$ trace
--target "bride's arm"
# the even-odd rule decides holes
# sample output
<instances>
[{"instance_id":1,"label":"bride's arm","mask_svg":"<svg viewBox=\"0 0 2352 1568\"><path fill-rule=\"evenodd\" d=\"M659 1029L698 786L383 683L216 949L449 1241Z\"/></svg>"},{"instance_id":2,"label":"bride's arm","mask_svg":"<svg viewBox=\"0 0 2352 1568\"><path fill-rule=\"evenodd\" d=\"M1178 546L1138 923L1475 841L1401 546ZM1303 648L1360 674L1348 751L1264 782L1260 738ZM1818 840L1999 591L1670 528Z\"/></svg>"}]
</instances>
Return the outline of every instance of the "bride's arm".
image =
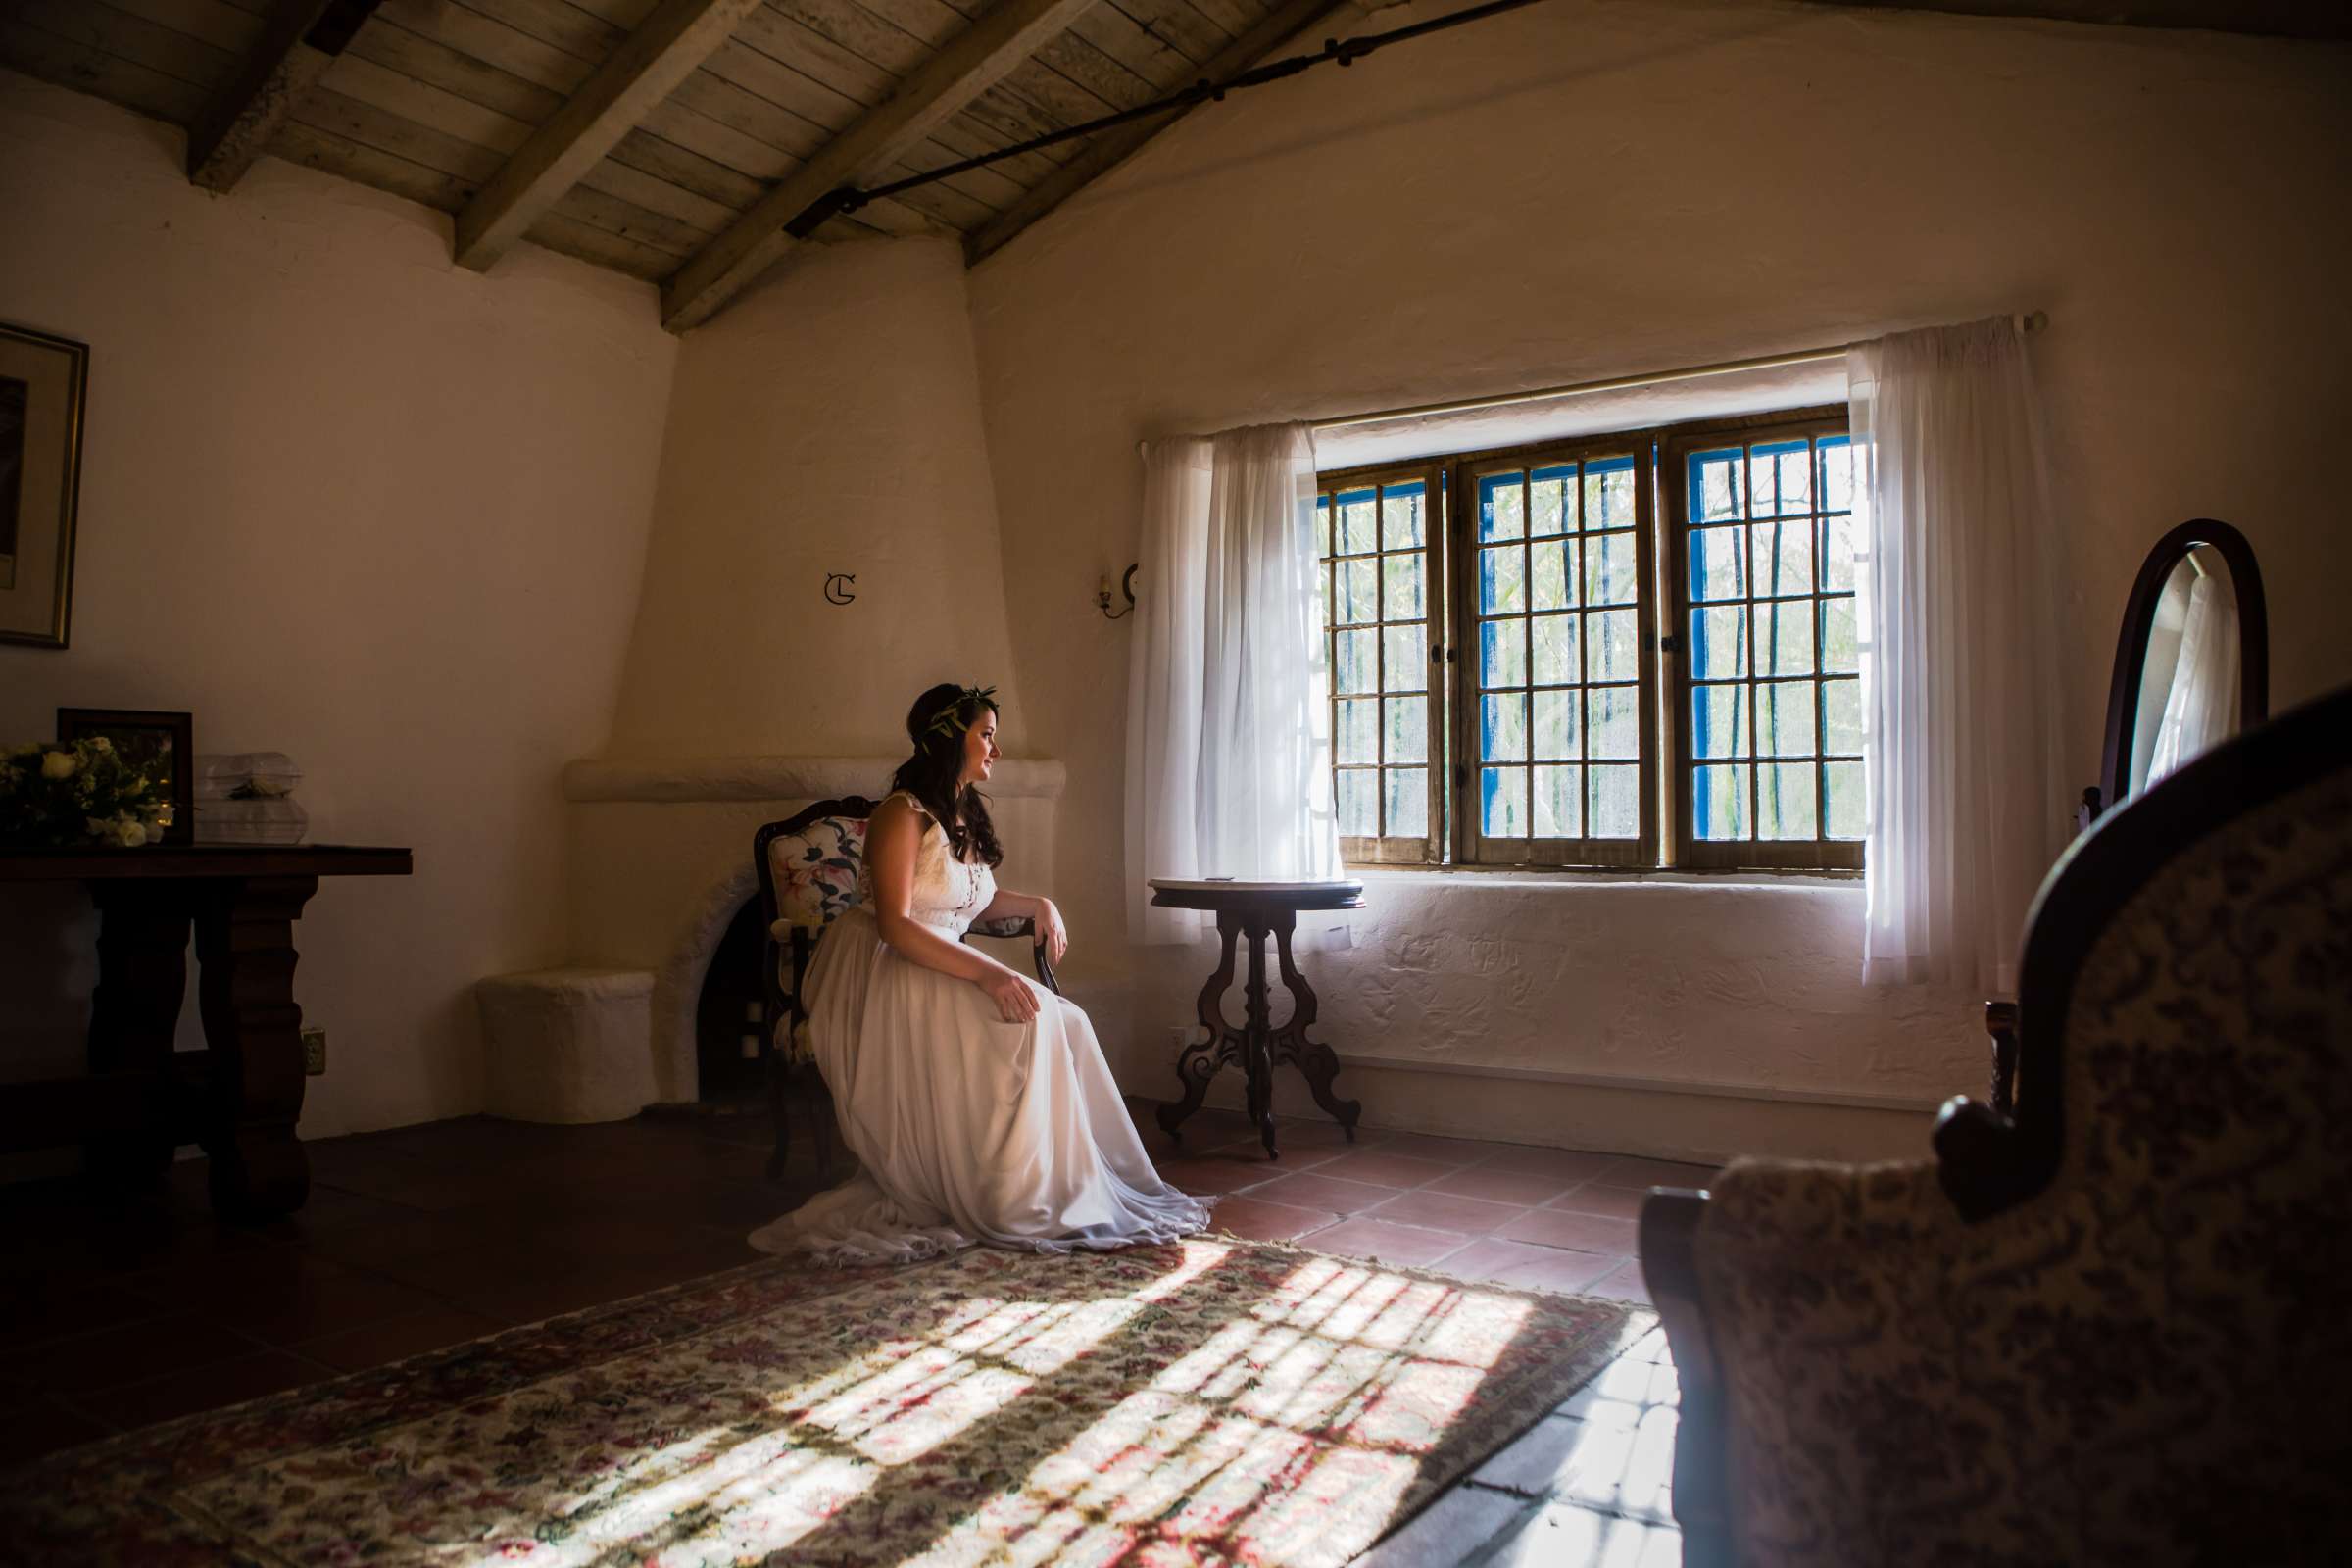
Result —
<instances>
[{"instance_id":1,"label":"bride's arm","mask_svg":"<svg viewBox=\"0 0 2352 1568\"><path fill-rule=\"evenodd\" d=\"M951 976L974 982L991 996L1007 1021L1021 1021L1036 1014L1036 997L1016 973L988 956L910 916L917 855L924 830L924 819L908 804L889 800L876 809L868 824L866 855L874 895L873 913L882 939L902 956Z\"/></svg>"},{"instance_id":2,"label":"bride's arm","mask_svg":"<svg viewBox=\"0 0 2352 1568\"><path fill-rule=\"evenodd\" d=\"M1047 948L1049 960L1058 963L1066 953L1068 944L1067 933L1057 907L1050 899L1000 888L991 903L975 919L1026 918L1035 922L1037 943Z\"/></svg>"}]
</instances>

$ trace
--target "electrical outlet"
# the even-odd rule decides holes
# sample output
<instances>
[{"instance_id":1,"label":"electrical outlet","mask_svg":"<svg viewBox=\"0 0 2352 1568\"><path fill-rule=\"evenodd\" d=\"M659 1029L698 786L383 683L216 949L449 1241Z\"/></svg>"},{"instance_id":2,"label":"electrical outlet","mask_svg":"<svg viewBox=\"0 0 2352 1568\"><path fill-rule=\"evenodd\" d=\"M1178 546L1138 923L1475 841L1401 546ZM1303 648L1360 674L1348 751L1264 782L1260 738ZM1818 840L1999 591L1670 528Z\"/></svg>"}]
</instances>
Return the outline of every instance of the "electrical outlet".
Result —
<instances>
[{"instance_id":1,"label":"electrical outlet","mask_svg":"<svg viewBox=\"0 0 2352 1568\"><path fill-rule=\"evenodd\" d=\"M326 1033L322 1027L311 1026L301 1029L301 1040L303 1045L306 1075L315 1076L323 1074L326 1068Z\"/></svg>"}]
</instances>

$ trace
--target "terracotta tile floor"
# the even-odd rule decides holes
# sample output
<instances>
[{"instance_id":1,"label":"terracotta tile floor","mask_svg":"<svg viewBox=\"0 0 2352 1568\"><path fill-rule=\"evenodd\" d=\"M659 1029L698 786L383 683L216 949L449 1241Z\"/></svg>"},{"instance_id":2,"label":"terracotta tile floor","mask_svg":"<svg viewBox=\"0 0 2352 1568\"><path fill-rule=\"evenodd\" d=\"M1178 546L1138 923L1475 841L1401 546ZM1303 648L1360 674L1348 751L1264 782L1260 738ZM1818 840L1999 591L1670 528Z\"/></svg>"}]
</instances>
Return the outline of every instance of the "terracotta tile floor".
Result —
<instances>
[{"instance_id":1,"label":"terracotta tile floor","mask_svg":"<svg viewBox=\"0 0 2352 1568\"><path fill-rule=\"evenodd\" d=\"M155 1191L123 1198L64 1180L0 1187L0 1467L171 1416L233 1403L732 1266L753 1258L743 1236L820 1187L806 1136L783 1182L763 1179L770 1133L760 1115L681 1115L564 1128L473 1117L312 1143L313 1196L296 1216L255 1228L221 1227L209 1214L203 1159L181 1160ZM1204 1109L1186 1124L1181 1150L1159 1133L1146 1102L1131 1105L1163 1171L1190 1191L1220 1194L1219 1226L1239 1235L1436 1269L1469 1280L1647 1300L1635 1254L1633 1216L1648 1184L1701 1185L1705 1167L1364 1129L1350 1145L1328 1122L1284 1120L1281 1160L1268 1161L1242 1116ZM1672 1447L1672 1368L1654 1332L1625 1351L1601 1378L1362 1560L1366 1568L1483 1561L1545 1564L1680 1560L1664 1488Z\"/></svg>"},{"instance_id":2,"label":"terracotta tile floor","mask_svg":"<svg viewBox=\"0 0 2352 1568\"><path fill-rule=\"evenodd\" d=\"M1203 1109L1183 1127L1180 1151L1138 1105L1138 1121L1165 1175L1191 1192L1222 1195L1216 1211L1222 1228L1255 1239L1298 1242L1317 1250L1440 1270L1461 1278L1649 1301L1636 1255L1636 1219L1650 1185L1703 1187L1711 1167L1634 1157L1362 1129L1353 1145L1332 1138L1329 1123L1284 1121L1277 1136L1282 1157L1269 1161L1245 1119L1234 1112Z\"/></svg>"}]
</instances>

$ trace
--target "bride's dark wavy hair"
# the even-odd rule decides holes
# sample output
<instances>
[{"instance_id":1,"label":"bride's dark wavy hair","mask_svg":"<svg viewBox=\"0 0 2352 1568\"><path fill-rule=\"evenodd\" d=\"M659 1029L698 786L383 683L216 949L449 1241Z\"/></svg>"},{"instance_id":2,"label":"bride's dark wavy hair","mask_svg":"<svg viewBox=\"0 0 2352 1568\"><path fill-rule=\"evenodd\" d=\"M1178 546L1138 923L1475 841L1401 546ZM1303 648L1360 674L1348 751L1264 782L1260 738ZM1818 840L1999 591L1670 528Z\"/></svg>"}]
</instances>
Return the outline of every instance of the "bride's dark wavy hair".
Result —
<instances>
[{"instance_id":1,"label":"bride's dark wavy hair","mask_svg":"<svg viewBox=\"0 0 2352 1568\"><path fill-rule=\"evenodd\" d=\"M906 716L906 729L914 748L913 755L895 771L892 788L909 792L941 825L957 859L968 859L974 852L992 869L1002 864L1003 853L984 798L973 785L957 789L967 732L996 705L983 690L943 683L927 690L915 700Z\"/></svg>"}]
</instances>

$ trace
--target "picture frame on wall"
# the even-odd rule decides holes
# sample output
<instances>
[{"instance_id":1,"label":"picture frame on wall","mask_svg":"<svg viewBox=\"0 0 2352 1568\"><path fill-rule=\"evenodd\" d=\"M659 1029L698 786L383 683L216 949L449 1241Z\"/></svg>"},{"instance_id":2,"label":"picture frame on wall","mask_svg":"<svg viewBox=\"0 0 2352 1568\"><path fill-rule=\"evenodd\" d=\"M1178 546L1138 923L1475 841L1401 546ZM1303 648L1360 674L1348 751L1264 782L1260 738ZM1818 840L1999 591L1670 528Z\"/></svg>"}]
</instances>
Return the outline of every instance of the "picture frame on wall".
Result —
<instances>
[{"instance_id":1,"label":"picture frame on wall","mask_svg":"<svg viewBox=\"0 0 2352 1568\"><path fill-rule=\"evenodd\" d=\"M173 821L165 831L165 844L193 843L195 760L192 744L192 714L182 711L60 708L57 711L57 740L64 744L105 736L120 756L142 772L161 767L170 779L169 796L173 806Z\"/></svg>"},{"instance_id":2,"label":"picture frame on wall","mask_svg":"<svg viewBox=\"0 0 2352 1568\"><path fill-rule=\"evenodd\" d=\"M86 344L0 321L0 642L62 649L67 648L89 349Z\"/></svg>"}]
</instances>

